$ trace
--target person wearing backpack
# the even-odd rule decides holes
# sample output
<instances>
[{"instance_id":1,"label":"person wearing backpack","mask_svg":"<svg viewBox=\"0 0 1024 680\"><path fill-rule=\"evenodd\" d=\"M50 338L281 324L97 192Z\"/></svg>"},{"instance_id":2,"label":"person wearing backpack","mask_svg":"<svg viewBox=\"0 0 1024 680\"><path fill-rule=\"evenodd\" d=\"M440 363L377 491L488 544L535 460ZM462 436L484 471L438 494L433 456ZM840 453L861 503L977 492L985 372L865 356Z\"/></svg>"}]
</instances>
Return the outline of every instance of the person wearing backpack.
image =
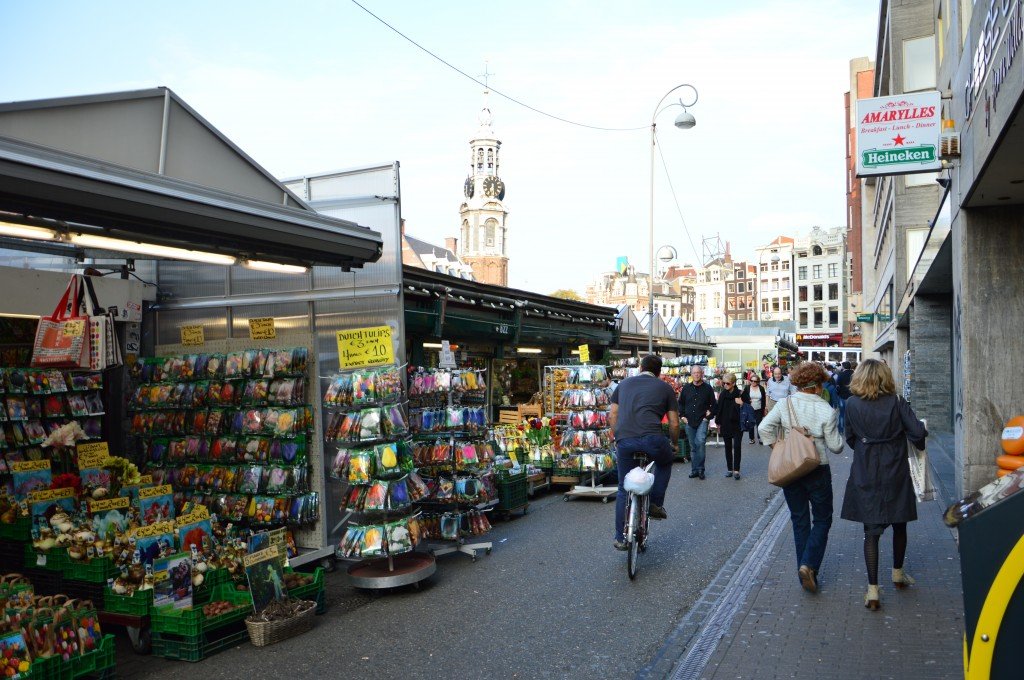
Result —
<instances>
[{"instance_id":1,"label":"person wearing backpack","mask_svg":"<svg viewBox=\"0 0 1024 680\"><path fill-rule=\"evenodd\" d=\"M842 370L838 372L835 378L836 390L839 400L839 413L838 426L840 434L844 434L845 428L846 401L852 396L851 389L851 384L854 373L850 361L844 361L842 364Z\"/></svg>"},{"instance_id":2,"label":"person wearing backpack","mask_svg":"<svg viewBox=\"0 0 1024 680\"><path fill-rule=\"evenodd\" d=\"M772 446L783 433L786 438L799 435L791 432L794 427L803 428L813 440L819 459L818 468L784 486L783 491L790 512L798 565L798 577L803 588L810 592L817 592L817 577L826 547L833 516L833 492L828 452L839 453L843 450L843 441L837 430L837 413L821 397L823 383L827 380L827 374L819 364L807 360L793 370L788 379L798 391L778 403L778 407L771 410L757 429L765 445ZM796 422L791 418L791 410Z\"/></svg>"}]
</instances>

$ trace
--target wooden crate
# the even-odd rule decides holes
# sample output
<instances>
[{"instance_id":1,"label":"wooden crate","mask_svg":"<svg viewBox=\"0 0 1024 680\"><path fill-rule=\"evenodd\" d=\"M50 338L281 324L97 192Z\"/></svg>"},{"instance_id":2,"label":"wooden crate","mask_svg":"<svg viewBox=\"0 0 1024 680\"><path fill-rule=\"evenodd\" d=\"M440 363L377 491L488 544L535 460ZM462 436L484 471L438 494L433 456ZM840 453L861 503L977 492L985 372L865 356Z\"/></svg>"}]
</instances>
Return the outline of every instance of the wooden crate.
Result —
<instances>
[{"instance_id":1,"label":"wooden crate","mask_svg":"<svg viewBox=\"0 0 1024 680\"><path fill-rule=\"evenodd\" d=\"M518 410L502 409L499 412L499 425L518 425L522 420Z\"/></svg>"},{"instance_id":2,"label":"wooden crate","mask_svg":"<svg viewBox=\"0 0 1024 680\"><path fill-rule=\"evenodd\" d=\"M519 417L520 421L527 418L533 417L538 418L542 417L542 412L541 405L537 404L531 405L520 405L518 408Z\"/></svg>"}]
</instances>

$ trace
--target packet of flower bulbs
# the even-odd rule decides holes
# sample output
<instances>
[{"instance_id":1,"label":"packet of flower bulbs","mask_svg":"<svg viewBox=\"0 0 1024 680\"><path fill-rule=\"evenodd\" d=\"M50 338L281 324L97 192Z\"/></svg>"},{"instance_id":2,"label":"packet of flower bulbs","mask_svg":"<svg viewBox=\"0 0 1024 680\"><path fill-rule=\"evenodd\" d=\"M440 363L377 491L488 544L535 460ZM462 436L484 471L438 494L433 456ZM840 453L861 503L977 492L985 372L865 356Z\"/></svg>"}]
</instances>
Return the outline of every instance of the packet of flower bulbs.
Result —
<instances>
[{"instance_id":1,"label":"packet of flower bulbs","mask_svg":"<svg viewBox=\"0 0 1024 680\"><path fill-rule=\"evenodd\" d=\"M388 443L376 446L373 450L374 451L376 466L376 477L380 479L395 479L404 475L404 471L400 465L398 443Z\"/></svg>"},{"instance_id":2,"label":"packet of flower bulbs","mask_svg":"<svg viewBox=\"0 0 1024 680\"><path fill-rule=\"evenodd\" d=\"M385 530L387 542L387 551L389 555L395 555L410 552L413 548L412 538L410 532L408 519L385 524Z\"/></svg>"},{"instance_id":3,"label":"packet of flower bulbs","mask_svg":"<svg viewBox=\"0 0 1024 680\"><path fill-rule=\"evenodd\" d=\"M361 556L366 557L377 557L386 556L387 552L384 541L384 527L381 525L367 526L362 538L360 549Z\"/></svg>"},{"instance_id":4,"label":"packet of flower bulbs","mask_svg":"<svg viewBox=\"0 0 1024 680\"><path fill-rule=\"evenodd\" d=\"M368 511L383 511L387 509L389 482L377 480L371 483L366 495L364 505L364 509Z\"/></svg>"},{"instance_id":5,"label":"packet of flower bulbs","mask_svg":"<svg viewBox=\"0 0 1024 680\"><path fill-rule=\"evenodd\" d=\"M369 484L373 479L375 468L375 457L372 451L359 451L354 453L350 456L348 480L350 484Z\"/></svg>"},{"instance_id":6,"label":"packet of flower bulbs","mask_svg":"<svg viewBox=\"0 0 1024 680\"><path fill-rule=\"evenodd\" d=\"M395 511L403 510L409 506L411 502L406 479L402 479L388 483L388 499L387 504L388 510Z\"/></svg>"},{"instance_id":7,"label":"packet of flower bulbs","mask_svg":"<svg viewBox=\"0 0 1024 680\"><path fill-rule=\"evenodd\" d=\"M359 439L363 441L372 441L382 438L381 418L382 414L380 408L371 408L360 411L359 418Z\"/></svg>"},{"instance_id":8,"label":"packet of flower bulbs","mask_svg":"<svg viewBox=\"0 0 1024 680\"><path fill-rule=\"evenodd\" d=\"M351 374L352 382L352 401L353 405L366 405L378 403L377 398L375 380L375 372L371 370L364 371L356 371Z\"/></svg>"},{"instance_id":9,"label":"packet of flower bulbs","mask_svg":"<svg viewBox=\"0 0 1024 680\"><path fill-rule=\"evenodd\" d=\"M365 532L365 527L354 525L350 525L347 529L339 545L338 550L339 555L344 558L353 558L359 556L362 542L362 537Z\"/></svg>"},{"instance_id":10,"label":"packet of flower bulbs","mask_svg":"<svg viewBox=\"0 0 1024 680\"><path fill-rule=\"evenodd\" d=\"M269 453L270 460L279 461L290 464L305 460L307 452L307 444L305 436L300 436L295 439L275 439L271 441Z\"/></svg>"},{"instance_id":11,"label":"packet of flower bulbs","mask_svg":"<svg viewBox=\"0 0 1024 680\"><path fill-rule=\"evenodd\" d=\"M377 369L374 379L377 396L379 403L391 403L401 399L403 395L403 382L402 377L403 371L398 367L393 366L389 367Z\"/></svg>"}]
</instances>

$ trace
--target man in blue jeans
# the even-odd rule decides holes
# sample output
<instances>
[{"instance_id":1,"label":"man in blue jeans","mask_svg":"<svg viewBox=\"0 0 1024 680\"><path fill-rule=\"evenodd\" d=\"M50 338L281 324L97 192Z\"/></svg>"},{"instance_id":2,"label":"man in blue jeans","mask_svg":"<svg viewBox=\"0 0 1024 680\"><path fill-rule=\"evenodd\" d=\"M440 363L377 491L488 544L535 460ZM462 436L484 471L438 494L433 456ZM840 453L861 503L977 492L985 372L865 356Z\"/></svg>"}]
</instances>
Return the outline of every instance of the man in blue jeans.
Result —
<instances>
[{"instance_id":1,"label":"man in blue jeans","mask_svg":"<svg viewBox=\"0 0 1024 680\"><path fill-rule=\"evenodd\" d=\"M691 452L691 471L689 478L705 479L705 446L710 418L715 409L716 399L713 388L703 380L704 372L702 366L692 366L690 371L692 382L683 386L679 399L679 408L686 430Z\"/></svg>"},{"instance_id":2,"label":"man in blue jeans","mask_svg":"<svg viewBox=\"0 0 1024 680\"><path fill-rule=\"evenodd\" d=\"M667 514L663 506L679 435L679 421L674 390L659 378L663 361L656 355L646 355L641 362L641 373L622 381L611 396L610 424L617 443L618 490L616 507L614 547L619 550L627 550L623 534L627 494L623 486L624 478L637 464L634 456L643 452L654 464L654 482L651 492L649 517L653 519L667 519ZM670 438L662 433L662 419L668 415Z\"/></svg>"}]
</instances>

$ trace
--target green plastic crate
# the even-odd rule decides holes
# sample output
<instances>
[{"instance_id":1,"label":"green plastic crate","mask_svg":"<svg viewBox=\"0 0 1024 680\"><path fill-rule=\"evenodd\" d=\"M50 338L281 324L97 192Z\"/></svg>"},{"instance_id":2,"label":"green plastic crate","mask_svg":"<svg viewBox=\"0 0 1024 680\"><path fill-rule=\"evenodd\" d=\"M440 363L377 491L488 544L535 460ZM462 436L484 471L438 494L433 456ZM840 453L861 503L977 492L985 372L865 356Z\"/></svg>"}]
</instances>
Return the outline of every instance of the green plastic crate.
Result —
<instances>
[{"instance_id":1,"label":"green plastic crate","mask_svg":"<svg viewBox=\"0 0 1024 680\"><path fill-rule=\"evenodd\" d=\"M94 583L104 583L110 578L115 577L119 572L111 557L102 558L95 558L87 562L82 561L68 560L63 569L63 578Z\"/></svg>"},{"instance_id":2,"label":"green plastic crate","mask_svg":"<svg viewBox=\"0 0 1024 680\"><path fill-rule=\"evenodd\" d=\"M37 659L32 662L28 677L32 680L60 680L60 665L64 662L58 657L51 657L43 659Z\"/></svg>"},{"instance_id":3,"label":"green plastic crate","mask_svg":"<svg viewBox=\"0 0 1024 680\"><path fill-rule=\"evenodd\" d=\"M104 597L104 611L109 612L141 617L148 616L153 605L153 590L139 590L131 595L118 595L107 587Z\"/></svg>"},{"instance_id":4,"label":"green plastic crate","mask_svg":"<svg viewBox=\"0 0 1024 680\"><path fill-rule=\"evenodd\" d=\"M45 569L51 571L62 572L66 564L70 561L66 549L62 548L53 548L46 553L39 553L29 542L24 549L24 563L27 568L32 568Z\"/></svg>"},{"instance_id":5,"label":"green plastic crate","mask_svg":"<svg viewBox=\"0 0 1024 680\"><path fill-rule=\"evenodd\" d=\"M195 602L191 609L175 609L170 606L151 609L151 629L156 632L186 637L195 637L204 633L243 619L251 612L251 599L249 593L234 590L233 586L222 584L210 590L209 599L203 602ZM222 600L238 605L236 610L214 617L206 618L202 611L202 605L208 603Z\"/></svg>"},{"instance_id":6,"label":"green plastic crate","mask_svg":"<svg viewBox=\"0 0 1024 680\"><path fill-rule=\"evenodd\" d=\"M496 480L499 502L495 509L506 512L524 508L528 503L529 484L526 472L513 475L499 475Z\"/></svg>"},{"instance_id":7,"label":"green plastic crate","mask_svg":"<svg viewBox=\"0 0 1024 680\"><path fill-rule=\"evenodd\" d=\"M288 593L289 597L306 600L315 600L318 594L323 592L325 587L324 576L324 570L318 566L313 573L313 579L310 583L293 589L289 589ZM293 572L292 568L287 568L285 572Z\"/></svg>"},{"instance_id":8,"label":"green plastic crate","mask_svg":"<svg viewBox=\"0 0 1024 680\"><path fill-rule=\"evenodd\" d=\"M197 662L220 651L242 644L248 640L248 632L243 623L242 625L222 629L214 635L182 636L153 632L152 637L152 655L168 659L192 662Z\"/></svg>"},{"instance_id":9,"label":"green plastic crate","mask_svg":"<svg viewBox=\"0 0 1024 680\"><path fill-rule=\"evenodd\" d=\"M208 570L204 575L204 580L203 584L194 589L194 601L199 601L208 602L211 591L216 586L228 583L233 583L232 578L228 569L218 569Z\"/></svg>"},{"instance_id":10,"label":"green plastic crate","mask_svg":"<svg viewBox=\"0 0 1024 680\"><path fill-rule=\"evenodd\" d=\"M13 524L0 523L0 539L20 541L29 541L31 538L31 518L27 516L19 516Z\"/></svg>"}]
</instances>

